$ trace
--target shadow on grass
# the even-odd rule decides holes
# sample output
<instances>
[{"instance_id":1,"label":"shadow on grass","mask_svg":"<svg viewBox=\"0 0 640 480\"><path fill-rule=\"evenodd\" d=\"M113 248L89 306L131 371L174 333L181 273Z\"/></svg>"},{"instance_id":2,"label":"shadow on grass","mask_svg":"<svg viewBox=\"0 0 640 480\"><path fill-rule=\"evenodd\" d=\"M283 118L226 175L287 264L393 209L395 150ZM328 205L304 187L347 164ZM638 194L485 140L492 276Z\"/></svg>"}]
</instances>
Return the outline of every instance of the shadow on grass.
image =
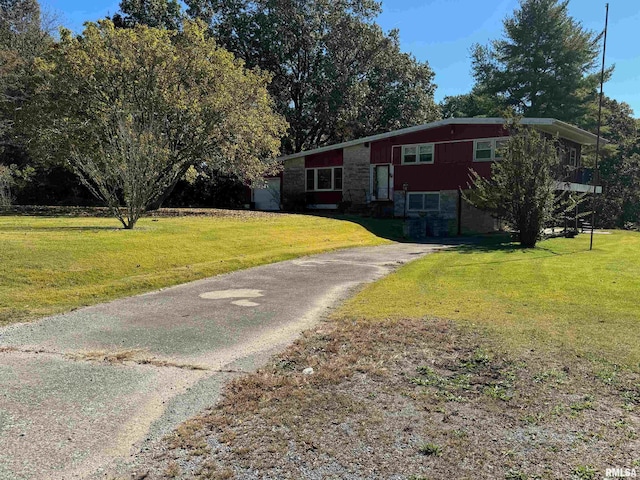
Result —
<instances>
[{"instance_id":1,"label":"shadow on grass","mask_svg":"<svg viewBox=\"0 0 640 480\"><path fill-rule=\"evenodd\" d=\"M403 219L364 217L356 215L342 214L337 215L321 215L328 217L351 222L359 225L378 237L398 242L411 242L403 233Z\"/></svg>"},{"instance_id":2,"label":"shadow on grass","mask_svg":"<svg viewBox=\"0 0 640 480\"><path fill-rule=\"evenodd\" d=\"M503 253L507 255L484 257L477 257L481 259L486 258L486 260L468 263L455 263L450 267L465 267L475 265L480 265L499 264L517 262L526 262L564 256L588 253L588 249L581 248L576 250L560 252L538 245L533 248L524 248L517 242L512 240L510 234L490 234L476 237L470 237L460 243L455 249L455 251L462 254L481 253ZM518 253L519 255L512 256L513 253Z\"/></svg>"},{"instance_id":3,"label":"shadow on grass","mask_svg":"<svg viewBox=\"0 0 640 480\"><path fill-rule=\"evenodd\" d=\"M30 231L54 232L91 231L128 231L120 226L115 225L113 226L48 226L44 225L40 226L28 225L23 226L14 226L0 227L0 232L10 232L17 233L22 232L26 233ZM141 228L137 228L132 231L145 230Z\"/></svg>"},{"instance_id":4,"label":"shadow on grass","mask_svg":"<svg viewBox=\"0 0 640 480\"><path fill-rule=\"evenodd\" d=\"M457 245L466 241L463 237L429 237L418 240L407 238L404 233L404 220L400 218L385 218L365 217L357 215L349 214L311 213L305 213L309 215L351 222L361 226L377 237L401 243L437 244L438 245Z\"/></svg>"},{"instance_id":5,"label":"shadow on grass","mask_svg":"<svg viewBox=\"0 0 640 480\"><path fill-rule=\"evenodd\" d=\"M459 237L461 243L455 250L463 254L485 252L502 252L506 253L523 252L532 252L536 249L526 249L522 247L516 242L514 242L509 233L492 234L464 237Z\"/></svg>"}]
</instances>

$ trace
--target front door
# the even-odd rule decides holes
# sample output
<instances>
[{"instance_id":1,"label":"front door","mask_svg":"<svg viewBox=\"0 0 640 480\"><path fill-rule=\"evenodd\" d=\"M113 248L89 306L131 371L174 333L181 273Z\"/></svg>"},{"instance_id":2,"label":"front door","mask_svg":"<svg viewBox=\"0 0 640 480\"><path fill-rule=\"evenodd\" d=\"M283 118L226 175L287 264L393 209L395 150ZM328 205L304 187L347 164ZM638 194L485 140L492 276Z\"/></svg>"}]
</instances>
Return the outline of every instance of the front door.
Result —
<instances>
[{"instance_id":1,"label":"front door","mask_svg":"<svg viewBox=\"0 0 640 480\"><path fill-rule=\"evenodd\" d=\"M390 190L389 165L379 165L374 168L374 190L375 196L377 200L389 200L390 196Z\"/></svg>"}]
</instances>

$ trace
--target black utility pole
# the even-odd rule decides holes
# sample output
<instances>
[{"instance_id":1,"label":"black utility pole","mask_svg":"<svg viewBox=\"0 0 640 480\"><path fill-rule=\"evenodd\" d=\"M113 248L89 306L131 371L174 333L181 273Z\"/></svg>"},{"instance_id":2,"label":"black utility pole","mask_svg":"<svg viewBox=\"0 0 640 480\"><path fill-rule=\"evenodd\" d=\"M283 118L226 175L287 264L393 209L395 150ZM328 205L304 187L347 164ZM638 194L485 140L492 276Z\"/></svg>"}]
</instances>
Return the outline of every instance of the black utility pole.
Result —
<instances>
[{"instance_id":1,"label":"black utility pole","mask_svg":"<svg viewBox=\"0 0 640 480\"><path fill-rule=\"evenodd\" d=\"M598 168L598 162L600 150L602 105L603 101L603 88L605 69L606 47L607 37L608 21L609 5L607 2L606 7L606 11L604 35L602 65L600 80L599 109L598 112L597 137L594 171L592 177L592 186L593 190L592 207L591 233L590 240L590 250L593 250L593 240L595 224L596 195L597 185L599 179Z\"/></svg>"}]
</instances>

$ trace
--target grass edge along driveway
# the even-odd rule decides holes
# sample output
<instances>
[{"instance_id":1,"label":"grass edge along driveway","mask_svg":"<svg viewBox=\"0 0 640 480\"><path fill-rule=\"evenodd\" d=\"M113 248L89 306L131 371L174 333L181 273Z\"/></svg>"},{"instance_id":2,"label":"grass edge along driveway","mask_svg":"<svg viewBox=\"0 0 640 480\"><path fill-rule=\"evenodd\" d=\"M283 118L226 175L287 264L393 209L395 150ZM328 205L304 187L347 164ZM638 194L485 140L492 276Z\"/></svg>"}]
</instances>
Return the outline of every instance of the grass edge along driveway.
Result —
<instances>
[{"instance_id":1,"label":"grass edge along driveway","mask_svg":"<svg viewBox=\"0 0 640 480\"><path fill-rule=\"evenodd\" d=\"M370 230L354 222L313 216L250 212L242 213L234 212L233 216L197 217L142 218L134 231L120 229L114 219L87 217L80 218L50 217L0 216L0 326L33 319L111 300L254 266L342 248L379 245L390 242L369 231L382 227L384 235L401 229L397 220L379 225L371 219L365 224Z\"/></svg>"}]
</instances>

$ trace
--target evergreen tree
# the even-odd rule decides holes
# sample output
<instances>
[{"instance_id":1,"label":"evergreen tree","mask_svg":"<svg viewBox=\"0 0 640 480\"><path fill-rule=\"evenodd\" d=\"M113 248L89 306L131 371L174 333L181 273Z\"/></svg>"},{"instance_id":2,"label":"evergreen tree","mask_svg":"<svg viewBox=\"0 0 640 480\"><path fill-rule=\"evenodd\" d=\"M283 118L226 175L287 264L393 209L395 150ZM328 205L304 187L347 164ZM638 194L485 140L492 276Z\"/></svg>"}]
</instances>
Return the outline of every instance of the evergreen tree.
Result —
<instances>
[{"instance_id":1,"label":"evergreen tree","mask_svg":"<svg viewBox=\"0 0 640 480\"><path fill-rule=\"evenodd\" d=\"M487 95L495 96L502 105L512 109L518 114L528 117L551 117L578 124L587 112L587 106L595 96L598 77L594 72L599 54L599 35L586 29L568 14L568 0L521 0L519 9L504 21L504 38L491 42L489 46L475 45L472 50L473 70L478 89Z\"/></svg>"}]
</instances>

